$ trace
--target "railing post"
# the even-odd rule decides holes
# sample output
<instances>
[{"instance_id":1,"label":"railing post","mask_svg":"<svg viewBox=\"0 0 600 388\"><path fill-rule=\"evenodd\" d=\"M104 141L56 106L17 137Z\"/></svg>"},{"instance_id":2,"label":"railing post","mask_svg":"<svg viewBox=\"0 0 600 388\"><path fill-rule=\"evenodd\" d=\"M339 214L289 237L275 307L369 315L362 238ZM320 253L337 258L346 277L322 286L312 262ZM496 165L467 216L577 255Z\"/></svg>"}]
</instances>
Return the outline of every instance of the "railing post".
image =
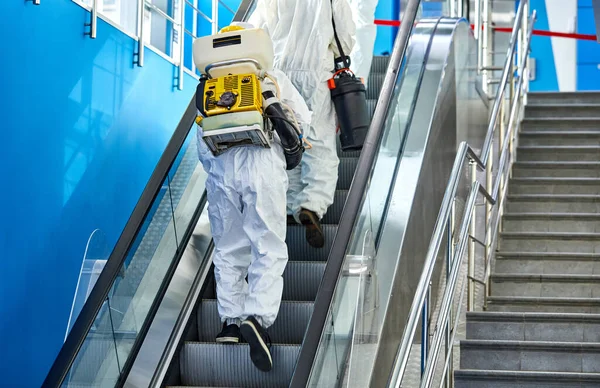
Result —
<instances>
[{"instance_id":1,"label":"railing post","mask_svg":"<svg viewBox=\"0 0 600 388\"><path fill-rule=\"evenodd\" d=\"M482 17L481 10L481 2L484 0L475 0L475 13L474 18L475 16L474 27L474 35L476 40L477 46L477 65L478 73L480 73L483 65L482 64L483 49L482 48L482 38L481 40L482 35L481 31L482 27L481 22Z\"/></svg>"},{"instance_id":2,"label":"railing post","mask_svg":"<svg viewBox=\"0 0 600 388\"><path fill-rule=\"evenodd\" d=\"M198 10L198 0L193 0L193 8L192 13L193 17L192 28L192 51L193 49L193 44L194 36L198 36L198 27L197 23L198 15L197 8ZM192 73L196 74L196 68L195 63L193 59L193 54L192 56L191 65L191 69Z\"/></svg>"},{"instance_id":3,"label":"railing post","mask_svg":"<svg viewBox=\"0 0 600 388\"><path fill-rule=\"evenodd\" d=\"M527 48L528 44L528 37L529 25L528 21L529 17L529 1L527 0L524 8L522 26L522 41L520 41L522 48L522 55L527 56L525 68L523 69L522 74L525 78L523 80L523 89L526 92L522 93L523 97L523 106L527 105L527 94L529 82L529 76L528 72L529 66L529 52Z\"/></svg>"},{"instance_id":4,"label":"railing post","mask_svg":"<svg viewBox=\"0 0 600 388\"><path fill-rule=\"evenodd\" d=\"M144 36L145 30L144 32L145 18L145 0L138 0L138 7L137 12L138 16L137 29L138 40L137 57L137 61L134 60L134 63L139 67L144 67L144 53L145 45Z\"/></svg>"},{"instance_id":5,"label":"railing post","mask_svg":"<svg viewBox=\"0 0 600 388\"><path fill-rule=\"evenodd\" d=\"M92 39L96 39L97 33L97 1L99 0L92 0L92 4L90 16L90 23L86 23L85 26L89 28L89 32L85 32L84 35L88 36Z\"/></svg>"},{"instance_id":6,"label":"railing post","mask_svg":"<svg viewBox=\"0 0 600 388\"><path fill-rule=\"evenodd\" d=\"M491 43L491 4L490 0L483 0L482 19L483 30L482 33L482 65L484 69L483 74L484 91L489 95L491 94L491 87L489 82L491 79L490 74L494 73L488 70L492 66Z\"/></svg>"},{"instance_id":7,"label":"railing post","mask_svg":"<svg viewBox=\"0 0 600 388\"><path fill-rule=\"evenodd\" d=\"M180 0L181 2L180 6L179 21L179 52L178 81L178 89L183 91L184 75L184 60L185 24L185 0Z\"/></svg>"},{"instance_id":8,"label":"railing post","mask_svg":"<svg viewBox=\"0 0 600 388\"><path fill-rule=\"evenodd\" d=\"M473 279L475 275L475 243L474 239L476 231L476 206L473 211L473 215L471 221L470 220L469 234L471 238L469 238L468 251L468 284L467 291L468 295L467 306L467 311L473 311L474 309L475 284ZM477 180L477 165L475 161L471 160L470 162L471 176L471 184L475 183Z\"/></svg>"},{"instance_id":9,"label":"railing post","mask_svg":"<svg viewBox=\"0 0 600 388\"><path fill-rule=\"evenodd\" d=\"M216 34L219 30L218 25L218 12L219 4L218 0L212 0L212 34Z\"/></svg>"},{"instance_id":10,"label":"railing post","mask_svg":"<svg viewBox=\"0 0 600 388\"><path fill-rule=\"evenodd\" d=\"M453 262L452 258L454 257L454 236L453 238L455 219L455 204L456 200L454 198L448 221L447 234L446 267L446 285L448 285L448 281L450 280L451 270ZM452 329L453 315L453 311L450 307L449 317L446 326L445 344L446 348L446 357L450 357L449 365L453 365ZM444 386L446 388L453 388L453 381L452 368L448 367L446 372Z\"/></svg>"}]
</instances>

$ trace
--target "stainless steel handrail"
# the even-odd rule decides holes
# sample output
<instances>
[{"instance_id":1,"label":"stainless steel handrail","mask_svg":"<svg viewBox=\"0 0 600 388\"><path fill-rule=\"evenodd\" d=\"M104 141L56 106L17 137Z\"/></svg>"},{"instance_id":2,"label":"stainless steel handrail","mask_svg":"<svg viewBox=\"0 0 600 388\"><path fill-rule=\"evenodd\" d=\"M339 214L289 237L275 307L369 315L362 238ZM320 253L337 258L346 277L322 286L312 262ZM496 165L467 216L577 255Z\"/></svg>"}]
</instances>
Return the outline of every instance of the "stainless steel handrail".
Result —
<instances>
[{"instance_id":1,"label":"stainless steel handrail","mask_svg":"<svg viewBox=\"0 0 600 388\"><path fill-rule=\"evenodd\" d=\"M460 145L434 229L421 276L410 311L408 321L396 357L396 362L388 383L389 387L400 387L405 374L414 338L420 319L429 320L429 315L422 309L428 297L430 283L440 248L445 237L450 240L447 254L447 281L433 339L428 351L422 351L422 362L424 366L420 388L427 388L432 385L438 358L443 342L447 345L443 377L440 385L452 386L452 373L446 374L451 365L453 339L456 334L457 316L454 326L450 325L452 306L465 249L468 248L467 303L470 312L474 307L474 287L476 282L485 285L485 304L487 301L491 261L503 205L506 194L505 176L510 170L515 157L514 142L518 128L517 121L524 103L526 92L528 55L536 12L531 15L531 23L528 22L528 0L521 0L516 17L499 90L497 94L480 159L473 150L465 141ZM475 262L474 258L476 198L481 194L485 199L486 207L485 220L485 278L481 280L474 277ZM470 161L472 186L465 208L461 226L453 246L454 204L466 159ZM496 180L492 186L492 156L493 140L496 133L498 118L500 118L500 145L501 153ZM510 84L510 113L508 123L505 123L505 91ZM513 88L514 76L514 55L518 53L519 65L519 75L516 88ZM476 178L477 169L486 170L485 188ZM499 211L492 229L491 214L494 206ZM429 333L425 333L425 339Z\"/></svg>"}]
</instances>

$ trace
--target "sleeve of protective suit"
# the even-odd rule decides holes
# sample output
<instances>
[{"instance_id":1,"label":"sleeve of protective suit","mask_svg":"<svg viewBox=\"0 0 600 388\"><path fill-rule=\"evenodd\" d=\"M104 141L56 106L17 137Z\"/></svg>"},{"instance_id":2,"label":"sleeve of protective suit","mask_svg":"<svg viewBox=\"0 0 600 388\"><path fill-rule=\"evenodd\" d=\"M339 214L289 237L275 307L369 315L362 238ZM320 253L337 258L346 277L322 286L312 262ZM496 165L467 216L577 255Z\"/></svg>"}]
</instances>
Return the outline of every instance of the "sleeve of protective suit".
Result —
<instances>
[{"instance_id":1,"label":"sleeve of protective suit","mask_svg":"<svg viewBox=\"0 0 600 388\"><path fill-rule=\"evenodd\" d=\"M284 72L276 69L268 71L268 74L274 78L278 85L281 93L280 98L281 102L288 106L293 112L299 124L304 128L310 125L311 121L312 115L305 101Z\"/></svg>"},{"instance_id":2,"label":"sleeve of protective suit","mask_svg":"<svg viewBox=\"0 0 600 388\"><path fill-rule=\"evenodd\" d=\"M343 50L346 55L350 55L355 43L356 26L353 20L353 16L351 8L347 0L332 0L332 6L333 18L335 22L336 30L339 39ZM333 45L333 49L336 57L340 55L337 45L334 40Z\"/></svg>"}]
</instances>

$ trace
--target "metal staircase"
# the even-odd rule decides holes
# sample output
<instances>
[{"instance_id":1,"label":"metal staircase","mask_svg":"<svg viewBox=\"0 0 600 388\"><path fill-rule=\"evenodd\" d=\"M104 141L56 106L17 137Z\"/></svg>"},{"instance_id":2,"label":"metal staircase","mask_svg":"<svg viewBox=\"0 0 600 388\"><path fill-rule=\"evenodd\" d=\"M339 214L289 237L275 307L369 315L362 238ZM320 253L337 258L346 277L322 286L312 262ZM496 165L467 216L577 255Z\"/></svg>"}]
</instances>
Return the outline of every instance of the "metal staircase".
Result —
<instances>
[{"instance_id":1,"label":"metal staircase","mask_svg":"<svg viewBox=\"0 0 600 388\"><path fill-rule=\"evenodd\" d=\"M513 176L509 183L507 207L503 217L495 268L491 276L491 295L488 299L488 311L467 313L467 339L461 342L460 370L455 372L456 388L550 387L600 387L600 115L600 93L530 93L521 130L516 162L513 166Z\"/></svg>"}]
</instances>

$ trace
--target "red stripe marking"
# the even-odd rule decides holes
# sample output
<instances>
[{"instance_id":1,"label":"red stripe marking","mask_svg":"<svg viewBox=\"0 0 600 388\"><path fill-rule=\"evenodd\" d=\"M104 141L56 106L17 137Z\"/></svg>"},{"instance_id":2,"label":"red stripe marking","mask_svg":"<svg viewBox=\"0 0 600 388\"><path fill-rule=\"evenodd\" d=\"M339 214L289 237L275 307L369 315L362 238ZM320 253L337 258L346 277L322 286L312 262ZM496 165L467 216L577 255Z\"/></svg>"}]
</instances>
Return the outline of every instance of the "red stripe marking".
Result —
<instances>
[{"instance_id":1,"label":"red stripe marking","mask_svg":"<svg viewBox=\"0 0 600 388\"><path fill-rule=\"evenodd\" d=\"M595 41L597 40L596 35L588 34L567 33L561 32L557 32L542 30L533 30L533 34L538 36L557 37L573 39ZM400 21L389 20L385 20L377 19L374 24L381 26L385 26L400 27ZM495 31L502 32L511 33L513 28L505 27L493 27ZM472 30L474 27L472 24L471 26Z\"/></svg>"}]
</instances>

